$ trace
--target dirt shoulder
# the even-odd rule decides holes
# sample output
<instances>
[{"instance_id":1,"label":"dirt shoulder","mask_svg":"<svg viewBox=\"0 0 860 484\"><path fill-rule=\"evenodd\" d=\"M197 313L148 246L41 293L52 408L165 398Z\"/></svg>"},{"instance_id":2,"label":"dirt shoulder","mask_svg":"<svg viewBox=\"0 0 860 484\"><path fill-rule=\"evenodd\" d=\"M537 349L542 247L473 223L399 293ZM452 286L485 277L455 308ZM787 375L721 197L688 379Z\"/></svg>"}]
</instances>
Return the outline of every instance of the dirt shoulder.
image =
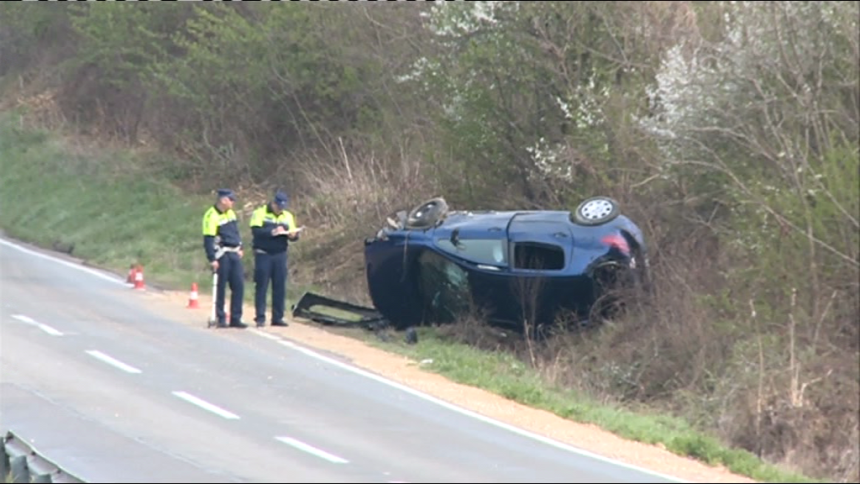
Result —
<instances>
[{"instance_id":1,"label":"dirt shoulder","mask_svg":"<svg viewBox=\"0 0 860 484\"><path fill-rule=\"evenodd\" d=\"M351 360L352 364L464 408L521 428L609 458L694 482L730 482L745 483L757 482L749 478L734 474L725 469L711 467L695 460L679 456L660 447L626 440L592 425L582 424L559 417L549 412L531 408L483 390L453 382L437 374L420 369L414 361L400 355L389 353L352 338L335 334L306 322L295 321L287 328L266 327L262 331L317 349L337 354ZM153 302L152 309L190 326L197 326L204 330L211 299L202 293L199 297L200 309L186 309L189 294L178 292L145 291L140 294ZM246 303L244 315L253 315L253 308Z\"/></svg>"}]
</instances>

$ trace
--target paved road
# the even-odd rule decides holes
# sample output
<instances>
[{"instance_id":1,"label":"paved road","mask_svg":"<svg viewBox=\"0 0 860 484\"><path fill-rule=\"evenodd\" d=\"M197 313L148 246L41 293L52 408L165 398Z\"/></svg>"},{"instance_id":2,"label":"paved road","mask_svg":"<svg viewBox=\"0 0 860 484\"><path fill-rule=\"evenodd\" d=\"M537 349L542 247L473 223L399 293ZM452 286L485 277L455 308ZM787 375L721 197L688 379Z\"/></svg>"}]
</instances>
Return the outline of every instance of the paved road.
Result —
<instances>
[{"instance_id":1,"label":"paved road","mask_svg":"<svg viewBox=\"0 0 860 484\"><path fill-rule=\"evenodd\" d=\"M608 461L470 414L330 357L256 330L193 328L148 311L144 298L117 278L47 257L0 240L0 430L12 429L58 465L89 482L674 482L669 479Z\"/></svg>"}]
</instances>

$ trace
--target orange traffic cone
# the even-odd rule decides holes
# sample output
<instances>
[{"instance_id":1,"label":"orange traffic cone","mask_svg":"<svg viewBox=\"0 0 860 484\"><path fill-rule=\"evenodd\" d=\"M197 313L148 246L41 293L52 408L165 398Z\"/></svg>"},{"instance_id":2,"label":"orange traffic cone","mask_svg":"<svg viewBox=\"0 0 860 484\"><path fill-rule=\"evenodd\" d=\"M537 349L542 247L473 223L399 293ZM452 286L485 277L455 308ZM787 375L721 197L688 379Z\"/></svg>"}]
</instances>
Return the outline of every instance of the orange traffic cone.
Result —
<instances>
[{"instance_id":1,"label":"orange traffic cone","mask_svg":"<svg viewBox=\"0 0 860 484\"><path fill-rule=\"evenodd\" d=\"M134 277L134 289L144 289L144 280L143 267L138 264L136 270Z\"/></svg>"},{"instance_id":2,"label":"orange traffic cone","mask_svg":"<svg viewBox=\"0 0 860 484\"><path fill-rule=\"evenodd\" d=\"M198 287L195 281L192 285L190 296L187 308L195 308L193 309L199 308L198 295Z\"/></svg>"}]
</instances>

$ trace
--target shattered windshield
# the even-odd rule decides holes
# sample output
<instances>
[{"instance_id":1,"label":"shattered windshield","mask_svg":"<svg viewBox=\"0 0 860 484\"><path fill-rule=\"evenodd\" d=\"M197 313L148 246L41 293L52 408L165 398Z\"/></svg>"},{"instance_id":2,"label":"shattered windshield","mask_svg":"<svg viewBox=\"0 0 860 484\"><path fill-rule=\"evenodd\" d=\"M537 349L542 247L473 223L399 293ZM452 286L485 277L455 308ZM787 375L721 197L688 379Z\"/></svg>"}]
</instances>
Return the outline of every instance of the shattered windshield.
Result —
<instances>
[{"instance_id":1,"label":"shattered windshield","mask_svg":"<svg viewBox=\"0 0 860 484\"><path fill-rule=\"evenodd\" d=\"M444 320L453 320L459 314L468 309L470 300L470 288L468 274L455 263L431 251L425 251L419 258L419 283L425 311L433 315L433 319Z\"/></svg>"}]
</instances>

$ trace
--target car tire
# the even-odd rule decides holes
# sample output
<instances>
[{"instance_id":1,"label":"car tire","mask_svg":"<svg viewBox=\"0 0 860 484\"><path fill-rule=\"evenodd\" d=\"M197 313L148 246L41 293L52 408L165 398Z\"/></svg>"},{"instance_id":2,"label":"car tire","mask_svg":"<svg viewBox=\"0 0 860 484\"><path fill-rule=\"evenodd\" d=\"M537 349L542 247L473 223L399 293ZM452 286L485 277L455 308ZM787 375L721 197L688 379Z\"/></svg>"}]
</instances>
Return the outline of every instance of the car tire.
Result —
<instances>
[{"instance_id":1,"label":"car tire","mask_svg":"<svg viewBox=\"0 0 860 484\"><path fill-rule=\"evenodd\" d=\"M425 229L433 226L447 214L448 210L448 206L445 200L441 197L437 197L426 201L416 207L409 213L405 224L405 228L410 229Z\"/></svg>"},{"instance_id":2,"label":"car tire","mask_svg":"<svg viewBox=\"0 0 860 484\"><path fill-rule=\"evenodd\" d=\"M614 219L620 214L620 210L616 201L612 198L601 196L589 198L580 203L572 215L573 221L578 224L588 226L595 226L604 224Z\"/></svg>"}]
</instances>

